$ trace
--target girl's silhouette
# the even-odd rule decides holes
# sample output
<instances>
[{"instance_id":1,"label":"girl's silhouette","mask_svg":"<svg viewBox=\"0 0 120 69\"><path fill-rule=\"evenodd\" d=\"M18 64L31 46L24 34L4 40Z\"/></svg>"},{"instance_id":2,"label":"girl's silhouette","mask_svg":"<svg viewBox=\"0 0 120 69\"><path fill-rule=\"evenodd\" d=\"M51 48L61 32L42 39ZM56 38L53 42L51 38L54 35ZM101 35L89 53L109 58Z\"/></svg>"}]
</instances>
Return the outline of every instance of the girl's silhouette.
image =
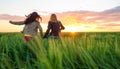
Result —
<instances>
[{"instance_id":1,"label":"girl's silhouette","mask_svg":"<svg viewBox=\"0 0 120 69\"><path fill-rule=\"evenodd\" d=\"M59 21L57 20L57 16L54 14L52 14L48 23L48 27L44 36L44 38L47 38L49 36L53 36L55 38L59 38L60 36L61 30L65 29L66 28L62 25L61 21ZM51 33L50 31L51 29Z\"/></svg>"}]
</instances>

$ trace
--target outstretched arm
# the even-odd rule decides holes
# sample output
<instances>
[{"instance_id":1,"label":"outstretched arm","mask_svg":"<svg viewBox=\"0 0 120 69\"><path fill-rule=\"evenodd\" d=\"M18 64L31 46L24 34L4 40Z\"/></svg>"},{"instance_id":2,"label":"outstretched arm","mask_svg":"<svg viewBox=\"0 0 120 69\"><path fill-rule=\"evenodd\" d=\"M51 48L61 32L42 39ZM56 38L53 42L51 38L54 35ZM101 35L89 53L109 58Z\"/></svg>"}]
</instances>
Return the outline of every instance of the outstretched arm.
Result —
<instances>
[{"instance_id":1,"label":"outstretched arm","mask_svg":"<svg viewBox=\"0 0 120 69\"><path fill-rule=\"evenodd\" d=\"M9 23L16 25L23 25L24 23L24 21L17 21L19 22L13 21L9 21Z\"/></svg>"}]
</instances>

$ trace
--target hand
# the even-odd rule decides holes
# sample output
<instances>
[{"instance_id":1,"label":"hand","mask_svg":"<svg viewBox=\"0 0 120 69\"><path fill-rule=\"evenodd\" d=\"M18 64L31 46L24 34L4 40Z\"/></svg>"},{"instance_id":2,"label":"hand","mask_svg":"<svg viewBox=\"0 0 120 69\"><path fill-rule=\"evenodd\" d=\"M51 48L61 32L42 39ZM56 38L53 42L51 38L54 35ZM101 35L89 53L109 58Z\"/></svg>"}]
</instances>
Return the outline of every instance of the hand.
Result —
<instances>
[{"instance_id":1,"label":"hand","mask_svg":"<svg viewBox=\"0 0 120 69\"><path fill-rule=\"evenodd\" d=\"M9 23L12 23L12 21L9 21Z\"/></svg>"},{"instance_id":2,"label":"hand","mask_svg":"<svg viewBox=\"0 0 120 69\"><path fill-rule=\"evenodd\" d=\"M46 38L44 35L43 38Z\"/></svg>"}]
</instances>

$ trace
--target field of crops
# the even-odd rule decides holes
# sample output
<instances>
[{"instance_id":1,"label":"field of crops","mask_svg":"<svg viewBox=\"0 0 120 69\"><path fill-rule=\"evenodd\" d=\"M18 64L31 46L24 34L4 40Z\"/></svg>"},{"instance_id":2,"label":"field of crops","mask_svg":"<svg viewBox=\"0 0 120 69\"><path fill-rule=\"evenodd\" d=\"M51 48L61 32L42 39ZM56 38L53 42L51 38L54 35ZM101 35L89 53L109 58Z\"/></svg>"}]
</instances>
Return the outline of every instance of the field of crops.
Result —
<instances>
[{"instance_id":1,"label":"field of crops","mask_svg":"<svg viewBox=\"0 0 120 69\"><path fill-rule=\"evenodd\" d=\"M118 32L90 32L84 33L86 32L83 32L79 33L63 33L62 38L60 39L55 39L51 38L45 39L40 38L39 36L34 38L34 39L29 42L25 42L23 39L23 34L19 33L0 33L0 69L120 69L120 33Z\"/></svg>"}]
</instances>

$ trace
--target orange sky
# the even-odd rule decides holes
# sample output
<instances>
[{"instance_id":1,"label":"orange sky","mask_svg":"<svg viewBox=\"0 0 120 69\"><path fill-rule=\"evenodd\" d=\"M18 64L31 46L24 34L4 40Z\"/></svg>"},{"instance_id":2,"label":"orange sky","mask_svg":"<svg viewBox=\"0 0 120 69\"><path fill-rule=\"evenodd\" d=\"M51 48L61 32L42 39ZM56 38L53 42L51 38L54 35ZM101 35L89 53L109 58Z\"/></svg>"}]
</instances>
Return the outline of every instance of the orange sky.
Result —
<instances>
[{"instance_id":1,"label":"orange sky","mask_svg":"<svg viewBox=\"0 0 120 69\"><path fill-rule=\"evenodd\" d=\"M0 32L17 32L21 31L24 26L25 25L21 26L13 25L9 23L9 20L18 21L24 20L25 19L25 15L27 15L32 12L36 11L37 12L41 15L43 20L41 24L44 30L45 31L47 27L47 23L49 19L51 13L56 13L58 17L58 19L62 22L65 27L65 29L64 31L80 32L83 31L120 31L120 0L28 0L0 0Z\"/></svg>"},{"instance_id":2,"label":"orange sky","mask_svg":"<svg viewBox=\"0 0 120 69\"><path fill-rule=\"evenodd\" d=\"M65 32L78 32L89 31L87 32L91 31L89 32L94 31L92 32L96 31L94 32L101 31L120 31L120 10L116 10L119 8L120 8L120 7L112 9L111 9L101 12L84 11L72 11L60 13L56 13L56 14L58 18L58 20L60 20L65 27L64 33ZM21 29L25 26L24 25L20 26L10 24L9 21L10 20L16 21L20 21L25 19L25 16L7 15L9 14L0 14L0 32L18 32L23 30ZM42 21L41 25L44 31L46 31L47 26L47 22L49 21L50 14L46 15L42 15L42 14L38 12L42 17L43 20Z\"/></svg>"}]
</instances>

